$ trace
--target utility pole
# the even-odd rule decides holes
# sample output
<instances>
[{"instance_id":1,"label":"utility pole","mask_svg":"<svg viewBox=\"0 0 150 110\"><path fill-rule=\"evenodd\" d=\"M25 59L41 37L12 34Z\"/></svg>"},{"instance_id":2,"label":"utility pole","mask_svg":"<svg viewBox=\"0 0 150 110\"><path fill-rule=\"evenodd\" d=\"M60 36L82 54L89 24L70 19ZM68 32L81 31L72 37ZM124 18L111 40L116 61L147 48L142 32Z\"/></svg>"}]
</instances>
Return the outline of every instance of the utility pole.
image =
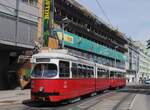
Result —
<instances>
[{"instance_id":1,"label":"utility pole","mask_svg":"<svg viewBox=\"0 0 150 110\"><path fill-rule=\"evenodd\" d=\"M115 53L115 69L117 65L116 64L117 62L116 57L117 57ZM116 49L119 47L117 46L115 46L115 51L116 53Z\"/></svg>"}]
</instances>

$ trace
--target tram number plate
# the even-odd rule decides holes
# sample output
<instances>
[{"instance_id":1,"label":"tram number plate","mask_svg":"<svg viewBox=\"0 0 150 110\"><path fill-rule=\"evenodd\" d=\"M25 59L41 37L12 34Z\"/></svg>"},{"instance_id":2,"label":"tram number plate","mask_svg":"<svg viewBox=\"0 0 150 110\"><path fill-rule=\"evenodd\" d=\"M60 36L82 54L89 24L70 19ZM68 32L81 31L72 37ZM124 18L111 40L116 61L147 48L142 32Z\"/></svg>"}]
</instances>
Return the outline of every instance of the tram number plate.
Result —
<instances>
[{"instance_id":1,"label":"tram number plate","mask_svg":"<svg viewBox=\"0 0 150 110\"><path fill-rule=\"evenodd\" d=\"M45 101L45 97L40 97L37 99L44 101Z\"/></svg>"}]
</instances>

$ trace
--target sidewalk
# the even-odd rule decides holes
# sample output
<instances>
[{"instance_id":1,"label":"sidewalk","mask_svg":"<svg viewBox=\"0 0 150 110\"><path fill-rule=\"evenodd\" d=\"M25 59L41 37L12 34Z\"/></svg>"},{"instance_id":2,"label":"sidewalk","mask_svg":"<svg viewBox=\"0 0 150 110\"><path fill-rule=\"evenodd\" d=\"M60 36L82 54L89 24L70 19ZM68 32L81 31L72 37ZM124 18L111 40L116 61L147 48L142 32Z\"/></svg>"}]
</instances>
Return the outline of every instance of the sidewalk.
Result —
<instances>
[{"instance_id":1,"label":"sidewalk","mask_svg":"<svg viewBox=\"0 0 150 110\"><path fill-rule=\"evenodd\" d=\"M24 101L30 101L30 90L29 89L27 90L14 90L4 91L0 91L0 106L4 105L15 104L19 104L23 102Z\"/></svg>"}]
</instances>

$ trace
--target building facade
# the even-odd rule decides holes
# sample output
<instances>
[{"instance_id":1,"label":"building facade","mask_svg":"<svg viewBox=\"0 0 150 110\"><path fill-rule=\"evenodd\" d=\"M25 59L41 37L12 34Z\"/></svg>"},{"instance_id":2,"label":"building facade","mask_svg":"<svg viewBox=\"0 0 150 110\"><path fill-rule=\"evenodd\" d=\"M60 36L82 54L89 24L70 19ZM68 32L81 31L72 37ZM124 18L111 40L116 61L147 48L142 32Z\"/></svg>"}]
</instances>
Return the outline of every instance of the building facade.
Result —
<instances>
[{"instance_id":1,"label":"building facade","mask_svg":"<svg viewBox=\"0 0 150 110\"><path fill-rule=\"evenodd\" d=\"M134 45L134 41L132 39L128 38L128 53L127 57L128 55L127 66L127 76L126 74L127 78L127 82L130 82L128 83L133 82L137 82L138 80L139 65L139 48Z\"/></svg>"},{"instance_id":2,"label":"building facade","mask_svg":"<svg viewBox=\"0 0 150 110\"><path fill-rule=\"evenodd\" d=\"M150 56L149 56L143 52L141 51L140 50L139 57L139 67L138 80L142 79L143 80L149 79L150 77Z\"/></svg>"},{"instance_id":3,"label":"building facade","mask_svg":"<svg viewBox=\"0 0 150 110\"><path fill-rule=\"evenodd\" d=\"M12 67L16 68L18 67L13 67L17 65L16 64L18 56L24 51L29 49L33 49L34 47L34 42L36 35L37 31L38 13L37 0L0 0L0 52L0 62L4 62L0 64L0 89L5 89L9 88L9 84L10 84L18 81L15 81L17 76L15 72L11 69ZM12 79L12 83L11 81Z\"/></svg>"},{"instance_id":4,"label":"building facade","mask_svg":"<svg viewBox=\"0 0 150 110\"><path fill-rule=\"evenodd\" d=\"M149 79L150 77L150 56L148 54L148 50L145 45L144 45L140 42L137 41L133 43L139 48L139 66L138 77L138 81L145 80L145 79Z\"/></svg>"}]
</instances>

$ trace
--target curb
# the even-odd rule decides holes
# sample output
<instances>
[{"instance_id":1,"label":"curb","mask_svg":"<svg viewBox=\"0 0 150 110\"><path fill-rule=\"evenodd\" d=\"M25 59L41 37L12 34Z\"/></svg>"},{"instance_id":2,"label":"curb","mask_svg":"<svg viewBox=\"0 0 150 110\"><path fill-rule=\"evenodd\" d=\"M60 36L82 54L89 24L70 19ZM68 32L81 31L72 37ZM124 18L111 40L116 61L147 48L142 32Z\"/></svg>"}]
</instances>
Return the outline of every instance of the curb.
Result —
<instances>
[{"instance_id":1,"label":"curb","mask_svg":"<svg viewBox=\"0 0 150 110\"><path fill-rule=\"evenodd\" d=\"M25 104L33 102L29 99L21 101L18 101L14 100L16 101L11 100L13 101L8 101L0 102L0 106L12 105L19 104Z\"/></svg>"}]
</instances>

